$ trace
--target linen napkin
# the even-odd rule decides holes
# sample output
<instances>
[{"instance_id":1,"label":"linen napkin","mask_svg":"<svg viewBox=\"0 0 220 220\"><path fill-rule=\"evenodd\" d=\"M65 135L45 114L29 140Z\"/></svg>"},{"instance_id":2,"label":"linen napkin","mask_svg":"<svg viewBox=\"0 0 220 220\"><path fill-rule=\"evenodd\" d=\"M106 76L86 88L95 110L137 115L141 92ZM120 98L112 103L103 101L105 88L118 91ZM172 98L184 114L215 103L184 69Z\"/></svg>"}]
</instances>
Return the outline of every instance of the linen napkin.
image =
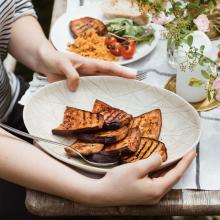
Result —
<instances>
[{"instance_id":1,"label":"linen napkin","mask_svg":"<svg viewBox=\"0 0 220 220\"><path fill-rule=\"evenodd\" d=\"M215 109L207 112L203 112L199 115L201 116L203 130L200 142L196 147L197 157L184 175L179 182L174 188L177 189L193 189L216 190L220 190L220 161L219 157L220 153L220 107ZM155 85L163 88L171 76L175 74L176 70L171 68L168 64L167 60L166 45L166 41L161 39L158 43L157 47L152 53L140 60L126 66L138 70L153 69L154 71L149 72L148 77L143 81L148 84ZM46 79L39 78L35 74L34 80L29 89L21 101L24 105L26 102L36 90L43 86L47 83ZM97 3L103 0L68 0L67 3L68 12L77 8L84 5ZM217 46L220 42L220 41L212 41L213 47L213 58L217 53ZM98 177L91 174L86 174L96 178Z\"/></svg>"}]
</instances>

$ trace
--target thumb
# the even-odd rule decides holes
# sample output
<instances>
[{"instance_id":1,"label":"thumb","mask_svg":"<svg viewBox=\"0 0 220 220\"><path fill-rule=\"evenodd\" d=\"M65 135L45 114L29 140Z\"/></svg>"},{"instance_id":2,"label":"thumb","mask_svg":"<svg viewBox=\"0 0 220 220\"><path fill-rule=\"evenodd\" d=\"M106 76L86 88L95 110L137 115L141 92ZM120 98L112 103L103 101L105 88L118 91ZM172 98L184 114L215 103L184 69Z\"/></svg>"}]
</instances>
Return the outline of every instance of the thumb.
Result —
<instances>
[{"instance_id":1,"label":"thumb","mask_svg":"<svg viewBox=\"0 0 220 220\"><path fill-rule=\"evenodd\" d=\"M63 73L66 77L67 81L67 85L68 87L71 91L75 91L77 88L79 84L79 75L76 69L71 62L66 62L62 69Z\"/></svg>"},{"instance_id":2,"label":"thumb","mask_svg":"<svg viewBox=\"0 0 220 220\"><path fill-rule=\"evenodd\" d=\"M158 154L154 154L152 155L146 159L137 161L131 165L135 166L134 168L136 171L136 175L137 173L138 178L142 178L149 174L150 172L154 171L158 168L159 168L162 163L162 159L160 155Z\"/></svg>"}]
</instances>

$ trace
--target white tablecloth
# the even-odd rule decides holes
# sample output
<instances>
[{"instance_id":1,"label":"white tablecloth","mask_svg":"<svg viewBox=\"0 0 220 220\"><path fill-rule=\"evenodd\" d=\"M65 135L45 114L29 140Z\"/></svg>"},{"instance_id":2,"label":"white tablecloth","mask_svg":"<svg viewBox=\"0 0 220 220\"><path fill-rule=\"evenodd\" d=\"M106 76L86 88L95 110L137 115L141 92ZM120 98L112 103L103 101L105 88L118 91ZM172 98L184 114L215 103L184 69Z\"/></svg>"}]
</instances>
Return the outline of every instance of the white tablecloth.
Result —
<instances>
[{"instance_id":1,"label":"white tablecloth","mask_svg":"<svg viewBox=\"0 0 220 220\"><path fill-rule=\"evenodd\" d=\"M202 122L203 127L203 131L201 139L199 143L196 148L197 153L197 157L192 164L178 184L174 187L177 189L195 189L216 190L220 190L220 122L220 108L218 108L208 112L204 112L200 114ZM158 44L156 49L149 55L142 59L137 62L128 65L128 67L134 68L138 70L150 69L151 68L158 70L162 73L160 74L153 72L149 73L148 78L144 81L149 84L158 86L163 87L167 82L172 74L175 74L175 70L170 67L167 62L166 49L166 43L164 40L160 40ZM70 12L80 6L88 4L97 3L103 0L68 0L68 11ZM35 75L34 81L32 84L32 91L39 87L44 86L47 82L43 82L42 78L38 79ZM219 42L215 41L213 44L213 55L217 54L217 45ZM24 97L23 102L25 105L25 100L33 93L29 90L26 97Z\"/></svg>"}]
</instances>

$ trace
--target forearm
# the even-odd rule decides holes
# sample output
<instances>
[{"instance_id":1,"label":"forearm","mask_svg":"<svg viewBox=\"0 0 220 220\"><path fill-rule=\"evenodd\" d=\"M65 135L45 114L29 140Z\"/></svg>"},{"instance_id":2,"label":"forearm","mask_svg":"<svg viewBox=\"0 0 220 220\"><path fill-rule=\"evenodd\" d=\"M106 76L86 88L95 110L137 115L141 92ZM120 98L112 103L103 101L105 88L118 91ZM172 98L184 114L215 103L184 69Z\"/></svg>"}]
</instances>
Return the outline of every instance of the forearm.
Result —
<instances>
[{"instance_id":1,"label":"forearm","mask_svg":"<svg viewBox=\"0 0 220 220\"><path fill-rule=\"evenodd\" d=\"M47 53L47 56L54 56L55 50L44 34L42 29L35 17L29 16L24 16L15 21L13 25L12 30L11 37L9 43L9 51L17 60L33 70L47 75L47 68L44 63L44 53Z\"/></svg>"},{"instance_id":2,"label":"forearm","mask_svg":"<svg viewBox=\"0 0 220 220\"><path fill-rule=\"evenodd\" d=\"M98 180L94 180L83 176L76 172L72 169L52 158L45 153L30 144L18 139L4 131L0 129L0 178L10 181L28 188L49 193L55 195L79 202L88 204L92 204L92 199L90 199L97 188Z\"/></svg>"}]
</instances>

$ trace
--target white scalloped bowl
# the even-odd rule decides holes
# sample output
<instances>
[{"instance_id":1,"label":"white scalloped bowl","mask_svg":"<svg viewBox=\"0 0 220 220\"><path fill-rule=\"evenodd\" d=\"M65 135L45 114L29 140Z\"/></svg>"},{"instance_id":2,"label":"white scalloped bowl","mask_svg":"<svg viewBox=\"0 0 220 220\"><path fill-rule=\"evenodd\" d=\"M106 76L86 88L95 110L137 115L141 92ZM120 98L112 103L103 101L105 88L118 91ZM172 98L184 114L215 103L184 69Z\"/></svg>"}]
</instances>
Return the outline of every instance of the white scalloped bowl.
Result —
<instances>
[{"instance_id":1,"label":"white scalloped bowl","mask_svg":"<svg viewBox=\"0 0 220 220\"><path fill-rule=\"evenodd\" d=\"M76 92L70 92L66 86L65 80L48 85L36 92L26 105L24 109L24 121L29 133L66 144L69 144L75 140L52 135L51 130L61 123L63 119L63 114L66 106L71 106L91 111L95 99L99 99L113 106L129 112L134 116L150 111L157 108L161 109L162 115L162 125L161 134L159 139L166 144L168 155L168 160L161 167L169 165L183 157L188 151L196 146L199 140L201 133L201 125L199 116L195 109L182 98L167 90L148 85L138 81L125 79L116 77L98 76L94 77L82 77L80 81L80 86ZM109 168L101 168L92 166L84 162L80 159L68 157L64 151L63 147L51 145L47 143L39 142L40 147L52 156L66 163L90 172L102 174L107 172Z\"/></svg>"}]
</instances>

